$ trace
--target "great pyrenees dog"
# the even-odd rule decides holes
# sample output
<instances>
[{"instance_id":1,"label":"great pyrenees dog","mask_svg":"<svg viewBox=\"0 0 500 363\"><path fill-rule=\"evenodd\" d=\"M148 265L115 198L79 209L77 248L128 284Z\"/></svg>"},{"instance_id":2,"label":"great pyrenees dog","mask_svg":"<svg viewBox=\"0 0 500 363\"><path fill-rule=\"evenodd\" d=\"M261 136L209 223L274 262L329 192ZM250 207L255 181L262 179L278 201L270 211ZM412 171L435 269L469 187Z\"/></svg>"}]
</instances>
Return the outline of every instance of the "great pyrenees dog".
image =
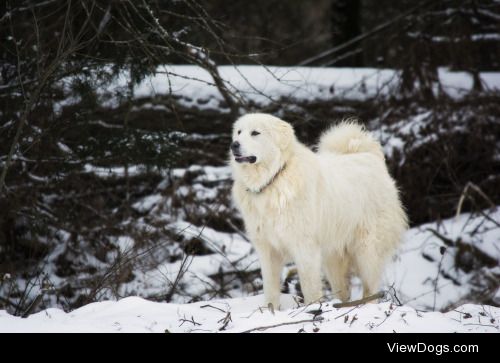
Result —
<instances>
[{"instance_id":1,"label":"great pyrenees dog","mask_svg":"<svg viewBox=\"0 0 500 363\"><path fill-rule=\"evenodd\" d=\"M280 276L285 263L294 262L297 268L305 303L312 303L322 298L322 273L326 275L333 293L344 302L350 298L350 275L358 275L363 284L363 295L368 296L378 291L385 263L394 252L407 226L407 218L399 198L397 188L387 169L381 145L356 122L344 122L326 131L319 140L318 151L314 152L298 141L290 124L271 115L257 113L244 115L234 123L230 160L234 182L232 191L234 200L243 217L246 231L258 254L261 266L266 304L272 303L275 308L279 308L280 294Z\"/></svg>"}]
</instances>

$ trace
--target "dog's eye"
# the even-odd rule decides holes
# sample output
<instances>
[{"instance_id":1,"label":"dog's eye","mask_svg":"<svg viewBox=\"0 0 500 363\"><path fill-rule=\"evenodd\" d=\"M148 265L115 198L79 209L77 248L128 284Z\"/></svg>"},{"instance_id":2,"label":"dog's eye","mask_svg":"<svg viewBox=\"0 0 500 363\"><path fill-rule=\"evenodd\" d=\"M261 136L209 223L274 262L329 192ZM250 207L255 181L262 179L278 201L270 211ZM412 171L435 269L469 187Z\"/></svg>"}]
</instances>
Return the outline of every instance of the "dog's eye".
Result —
<instances>
[{"instance_id":1,"label":"dog's eye","mask_svg":"<svg viewBox=\"0 0 500 363\"><path fill-rule=\"evenodd\" d=\"M237 134L239 134L237 135L241 134L241 130L238 130Z\"/></svg>"},{"instance_id":2,"label":"dog's eye","mask_svg":"<svg viewBox=\"0 0 500 363\"><path fill-rule=\"evenodd\" d=\"M260 132L256 131L252 131L251 134L251 136L255 136L260 135Z\"/></svg>"}]
</instances>

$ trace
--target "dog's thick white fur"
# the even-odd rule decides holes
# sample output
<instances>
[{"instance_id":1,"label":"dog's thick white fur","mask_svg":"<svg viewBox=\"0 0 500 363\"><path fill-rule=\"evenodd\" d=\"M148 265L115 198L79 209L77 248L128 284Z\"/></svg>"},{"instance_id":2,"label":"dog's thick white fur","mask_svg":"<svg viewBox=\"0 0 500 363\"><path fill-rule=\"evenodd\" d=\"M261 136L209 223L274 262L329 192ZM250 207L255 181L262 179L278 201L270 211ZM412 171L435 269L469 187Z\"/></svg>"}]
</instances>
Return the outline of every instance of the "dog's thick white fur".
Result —
<instances>
[{"instance_id":1,"label":"dog's thick white fur","mask_svg":"<svg viewBox=\"0 0 500 363\"><path fill-rule=\"evenodd\" d=\"M233 197L244 218L246 230L258 253L261 265L266 303L279 307L281 270L286 262L295 262L306 304L322 299L322 271L326 275L334 294L344 302L350 298L349 276L353 273L362 279L365 296L375 293L379 286L385 263L395 250L407 226L407 218L400 201L395 183L388 173L381 145L359 125L353 122L344 122L326 131L320 139L316 154L297 140L292 125L268 114L248 114L235 121L233 132L233 143L239 143L237 151L233 151L230 161L234 177Z\"/></svg>"}]
</instances>

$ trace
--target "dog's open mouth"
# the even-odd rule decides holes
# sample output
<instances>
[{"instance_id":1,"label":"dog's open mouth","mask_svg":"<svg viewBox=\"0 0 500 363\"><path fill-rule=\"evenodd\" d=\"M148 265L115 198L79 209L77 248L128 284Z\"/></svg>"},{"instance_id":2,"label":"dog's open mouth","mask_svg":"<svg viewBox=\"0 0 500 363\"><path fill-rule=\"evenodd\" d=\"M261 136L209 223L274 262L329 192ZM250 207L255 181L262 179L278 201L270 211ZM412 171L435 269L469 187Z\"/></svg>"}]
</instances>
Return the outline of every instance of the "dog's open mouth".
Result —
<instances>
[{"instance_id":1,"label":"dog's open mouth","mask_svg":"<svg viewBox=\"0 0 500 363\"><path fill-rule=\"evenodd\" d=\"M240 163L244 163L246 162L251 163L255 163L257 159L255 156L248 156L234 155L235 159L236 162Z\"/></svg>"}]
</instances>

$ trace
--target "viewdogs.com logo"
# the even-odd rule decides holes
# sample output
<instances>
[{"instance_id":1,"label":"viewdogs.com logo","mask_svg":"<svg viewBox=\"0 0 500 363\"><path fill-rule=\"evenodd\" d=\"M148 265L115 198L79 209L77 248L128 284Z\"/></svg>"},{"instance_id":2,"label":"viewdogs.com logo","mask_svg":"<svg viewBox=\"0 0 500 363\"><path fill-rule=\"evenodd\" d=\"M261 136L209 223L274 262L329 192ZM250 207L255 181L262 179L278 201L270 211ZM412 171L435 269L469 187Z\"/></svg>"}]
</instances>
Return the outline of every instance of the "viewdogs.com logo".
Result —
<instances>
[{"instance_id":1,"label":"viewdogs.com logo","mask_svg":"<svg viewBox=\"0 0 500 363\"><path fill-rule=\"evenodd\" d=\"M425 353L433 353L437 355L441 355L444 353L456 352L460 353L473 352L478 352L479 350L478 345L455 345L451 346L447 345L435 345L423 343L407 344L401 345L397 343L386 343L390 353L404 353L408 352Z\"/></svg>"}]
</instances>

